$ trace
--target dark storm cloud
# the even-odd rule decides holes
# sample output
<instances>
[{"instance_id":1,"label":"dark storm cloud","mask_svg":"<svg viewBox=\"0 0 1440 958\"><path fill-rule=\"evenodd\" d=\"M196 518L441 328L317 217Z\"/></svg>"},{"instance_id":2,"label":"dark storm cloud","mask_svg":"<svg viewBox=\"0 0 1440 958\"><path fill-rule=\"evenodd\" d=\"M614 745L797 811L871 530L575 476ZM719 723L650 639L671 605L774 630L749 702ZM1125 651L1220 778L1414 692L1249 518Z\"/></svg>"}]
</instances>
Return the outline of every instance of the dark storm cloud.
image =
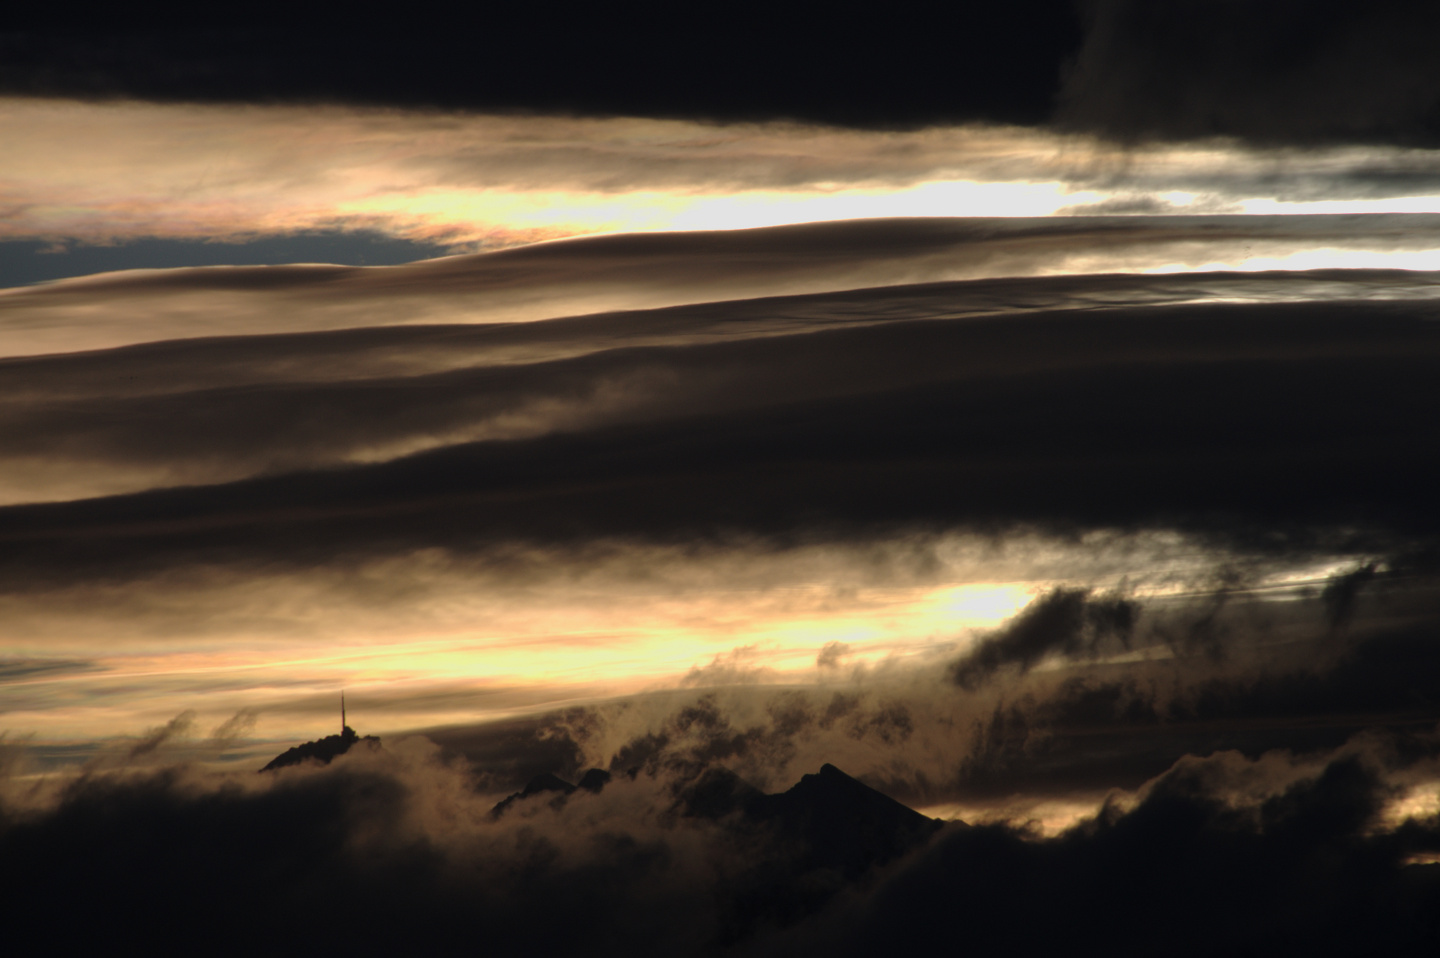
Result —
<instances>
[{"instance_id":1,"label":"dark storm cloud","mask_svg":"<svg viewBox=\"0 0 1440 958\"><path fill-rule=\"evenodd\" d=\"M1019 0L1005 5L965 4L894 17L817 16L810 9L744 4L708 9L692 20L661 4L569 10L564 17L526 6L447 11L441 19L391 17L370 24L355 18L308 27L277 11L283 30L224 21L196 23L193 10L161 17L86 25L34 23L0 36L0 89L7 93L172 100L334 102L426 107L616 115L705 117L726 120L786 118L867 126L888 126L982 119L1016 122L1037 121L1050 111L1063 58L1079 45L1078 21L1069 0Z\"/></svg>"},{"instance_id":2,"label":"dark storm cloud","mask_svg":"<svg viewBox=\"0 0 1440 958\"><path fill-rule=\"evenodd\" d=\"M1388 0L1360 5L1334 0L1190 0L1160 4L1137 0L1028 0L1003 4L964 4L885 17L817 17L801 9L728 7L695 30L659 8L572 12L561 23L546 13L519 10L451 14L444 23L290 27L281 31L167 17L150 27L134 19L86 29L21 23L0 38L0 91L12 94L135 98L174 101L331 102L475 110L704 118L721 120L790 119L866 127L907 127L973 121L1059 125L1129 140L1226 136L1269 145L1339 141L1434 143L1440 133L1440 75L1427 44L1440 26L1440 15L1425 0ZM544 48L498 39L544 35Z\"/></svg>"},{"instance_id":3,"label":"dark storm cloud","mask_svg":"<svg viewBox=\"0 0 1440 958\"><path fill-rule=\"evenodd\" d=\"M1272 145L1351 141L1432 145L1440 140L1440 71L1428 42L1440 29L1440 10L1423 0L1389 0L1361 5L1335 0L1266 0L1238 3L1227 0L1184 0L1159 4L1140 0L1093 0L1085 4L1087 22L1084 46L1069 67L1061 98L1061 124L1123 139L1188 139L1219 136Z\"/></svg>"}]
</instances>

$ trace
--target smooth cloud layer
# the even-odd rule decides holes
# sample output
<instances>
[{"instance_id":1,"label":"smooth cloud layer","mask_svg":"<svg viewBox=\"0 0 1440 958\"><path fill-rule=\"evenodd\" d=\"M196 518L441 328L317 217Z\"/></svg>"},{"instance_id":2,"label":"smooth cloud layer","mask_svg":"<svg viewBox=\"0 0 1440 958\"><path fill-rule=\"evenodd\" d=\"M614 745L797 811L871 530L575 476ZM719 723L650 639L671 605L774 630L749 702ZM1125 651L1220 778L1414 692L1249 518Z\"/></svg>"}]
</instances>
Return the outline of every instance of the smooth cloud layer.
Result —
<instances>
[{"instance_id":1,"label":"smooth cloud layer","mask_svg":"<svg viewBox=\"0 0 1440 958\"><path fill-rule=\"evenodd\" d=\"M1440 216L1197 216L867 220L744 230L593 237L387 267L368 268L312 265L129 271L0 291L0 356L70 353L171 340L440 324L500 324L614 311L809 293L852 291L859 298L797 312L784 304L761 304L764 315L751 317L745 305L645 319L611 319L608 328L593 328L581 319L535 331L487 329L488 353L507 363L593 351L604 345L668 344L691 327L696 340L768 335L799 329L871 322L885 292L866 296L857 289L991 278L1012 282L972 286L957 299L918 302L931 294L921 288L902 295L913 316L931 315L925 309L958 309L971 314L1066 306L1087 297L1119 296L1124 303L1187 301L1227 294L1266 300L1314 297L1423 298L1430 294L1427 277L1391 273L1371 280L1356 272L1337 289L1320 273L1194 281L1102 277L1098 274L1290 270L1350 267L1431 269L1440 264ZM406 347L377 335L364 348L376 368L416 369ZM345 360L334 374L312 363L311 374L323 378L351 375L354 360ZM431 367L454 368L433 345L425 350ZM1016 282L1035 276L1054 277L1041 285ZM554 338L576 342L567 349L547 344ZM770 315L778 305L792 325Z\"/></svg>"}]
</instances>

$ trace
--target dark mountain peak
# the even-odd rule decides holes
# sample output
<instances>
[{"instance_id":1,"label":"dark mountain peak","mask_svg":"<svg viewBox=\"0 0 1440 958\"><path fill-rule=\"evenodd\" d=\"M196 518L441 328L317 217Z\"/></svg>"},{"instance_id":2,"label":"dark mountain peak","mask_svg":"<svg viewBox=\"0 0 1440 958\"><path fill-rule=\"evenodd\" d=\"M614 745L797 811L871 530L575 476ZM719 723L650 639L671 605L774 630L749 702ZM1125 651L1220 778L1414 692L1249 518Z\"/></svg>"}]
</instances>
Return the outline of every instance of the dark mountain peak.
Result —
<instances>
[{"instance_id":1,"label":"dark mountain peak","mask_svg":"<svg viewBox=\"0 0 1440 958\"><path fill-rule=\"evenodd\" d=\"M522 790L511 795L495 805L491 813L496 819L515 803L543 793L555 793L552 801L557 807L564 803L565 799L578 790L594 793L599 793L611 779L610 773L596 767L585 772L577 786L551 773L542 773L533 777Z\"/></svg>"},{"instance_id":2,"label":"dark mountain peak","mask_svg":"<svg viewBox=\"0 0 1440 958\"><path fill-rule=\"evenodd\" d=\"M568 795L576 790L576 786L550 773L543 773L532 778L518 795L519 798L527 798L537 794L548 792L559 792Z\"/></svg>"},{"instance_id":3,"label":"dark mountain peak","mask_svg":"<svg viewBox=\"0 0 1440 958\"><path fill-rule=\"evenodd\" d=\"M769 797L724 766L712 766L702 772L679 793L676 807L684 816L714 819L720 819L737 812L749 813L754 804Z\"/></svg>"},{"instance_id":4,"label":"dark mountain peak","mask_svg":"<svg viewBox=\"0 0 1440 958\"><path fill-rule=\"evenodd\" d=\"M346 724L341 734L329 736L293 747L273 759L260 770L263 772L298 764L312 759L321 764L329 764L334 758L346 753L355 745L362 743L371 748L380 748L380 739L376 736L360 736Z\"/></svg>"},{"instance_id":5,"label":"dark mountain peak","mask_svg":"<svg viewBox=\"0 0 1440 958\"><path fill-rule=\"evenodd\" d=\"M789 814L825 808L867 818L877 818L899 825L917 826L921 823L933 821L877 790L848 775L833 765L826 763L818 773L804 775L799 782L786 792L764 797L770 809L777 814Z\"/></svg>"},{"instance_id":6,"label":"dark mountain peak","mask_svg":"<svg viewBox=\"0 0 1440 958\"><path fill-rule=\"evenodd\" d=\"M837 868L851 878L897 857L927 841L942 825L850 776L828 763L817 774L807 774L787 792L761 796L748 803L746 811L752 819L773 824L785 836L805 848L804 858L814 867Z\"/></svg>"},{"instance_id":7,"label":"dark mountain peak","mask_svg":"<svg viewBox=\"0 0 1440 958\"><path fill-rule=\"evenodd\" d=\"M765 794L728 769L713 767L700 774L681 795L677 806L685 815L712 818L731 831L738 843L749 848L756 861L742 880L747 890L736 896L722 920L722 940L739 942L764 927L784 927L819 911L843 886L867 881L873 870L925 844L943 826L828 764L817 773L808 774L786 792Z\"/></svg>"},{"instance_id":8,"label":"dark mountain peak","mask_svg":"<svg viewBox=\"0 0 1440 958\"><path fill-rule=\"evenodd\" d=\"M796 785L783 793L765 794L725 767L709 767L680 792L675 808L683 815L717 820L735 817L767 829L797 852L804 868L836 868L852 878L921 844L943 825L863 783L828 763L817 773L804 775Z\"/></svg>"},{"instance_id":9,"label":"dark mountain peak","mask_svg":"<svg viewBox=\"0 0 1440 958\"><path fill-rule=\"evenodd\" d=\"M592 768L584 773L577 785L579 789L598 794L612 779L612 774L608 771L598 768Z\"/></svg>"}]
</instances>

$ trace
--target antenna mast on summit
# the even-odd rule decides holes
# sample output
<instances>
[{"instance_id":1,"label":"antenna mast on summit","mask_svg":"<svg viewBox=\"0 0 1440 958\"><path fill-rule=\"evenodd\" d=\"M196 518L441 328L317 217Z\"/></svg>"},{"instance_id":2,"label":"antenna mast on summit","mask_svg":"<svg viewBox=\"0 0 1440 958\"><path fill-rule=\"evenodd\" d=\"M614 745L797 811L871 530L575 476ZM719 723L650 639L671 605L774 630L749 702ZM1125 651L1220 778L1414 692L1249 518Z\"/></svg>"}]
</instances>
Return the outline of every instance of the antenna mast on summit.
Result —
<instances>
[{"instance_id":1,"label":"antenna mast on summit","mask_svg":"<svg viewBox=\"0 0 1440 958\"><path fill-rule=\"evenodd\" d=\"M347 727L345 709L344 693L342 689L341 696L342 724L342 735Z\"/></svg>"}]
</instances>

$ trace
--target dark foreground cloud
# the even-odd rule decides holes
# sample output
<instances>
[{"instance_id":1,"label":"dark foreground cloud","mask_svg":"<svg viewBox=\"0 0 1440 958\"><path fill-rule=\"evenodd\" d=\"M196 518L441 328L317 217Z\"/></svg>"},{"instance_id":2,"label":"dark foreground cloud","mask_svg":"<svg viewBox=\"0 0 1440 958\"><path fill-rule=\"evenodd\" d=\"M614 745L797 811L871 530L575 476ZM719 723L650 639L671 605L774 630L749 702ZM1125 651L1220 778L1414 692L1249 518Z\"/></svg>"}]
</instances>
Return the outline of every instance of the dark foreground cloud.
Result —
<instances>
[{"instance_id":1,"label":"dark foreground cloud","mask_svg":"<svg viewBox=\"0 0 1440 958\"><path fill-rule=\"evenodd\" d=\"M1338 757L1314 773L1265 784L1245 796L1237 795L1237 780L1261 770L1237 756L1222 753L1206 759L1187 759L1147 786L1138 805L1126 812L1113 809L1051 841L1032 841L1004 826L952 831L874 897L847 943L855 955L903 943L915 949L961 940L978 950L1040 955L1056 947L1195 955L1223 952L1287 955L1347 955L1432 948L1440 933L1434 910L1440 891L1440 865L1406 866L1409 855L1435 848L1440 832L1434 819L1411 822L1391 833L1369 831L1390 791L1383 774L1358 755Z\"/></svg>"},{"instance_id":2,"label":"dark foreground cloud","mask_svg":"<svg viewBox=\"0 0 1440 958\"><path fill-rule=\"evenodd\" d=\"M108 943L217 953L426 954L488 953L771 954L820 949L845 954L954 945L1045 955L1059 946L1195 954L1249 949L1275 955L1422 953L1437 942L1438 866L1408 863L1440 850L1440 822L1424 815L1387 819L1387 809L1435 755L1434 741L1406 756L1370 738L1327 755L1249 759L1233 752L1182 759L1125 803L1115 803L1060 836L1045 840L1012 825L948 826L911 854L884 865L839 868L788 844L789 818L755 819L740 811L755 793L718 767L678 778L646 773L614 777L598 791L536 794L492 816L493 797L474 793L463 771L427 759L376 752L327 767L215 782L182 769L76 779L46 801L6 802L0 821L0 875L12 932L64 954Z\"/></svg>"}]
</instances>

